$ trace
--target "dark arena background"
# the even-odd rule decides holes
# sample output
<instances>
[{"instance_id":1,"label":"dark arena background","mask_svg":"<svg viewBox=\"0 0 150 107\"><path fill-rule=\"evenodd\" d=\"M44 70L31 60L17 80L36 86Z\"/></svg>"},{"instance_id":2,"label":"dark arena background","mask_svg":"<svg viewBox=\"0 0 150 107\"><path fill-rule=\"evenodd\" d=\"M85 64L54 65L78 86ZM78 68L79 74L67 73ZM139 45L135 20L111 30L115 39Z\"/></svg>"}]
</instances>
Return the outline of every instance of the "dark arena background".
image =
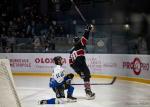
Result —
<instances>
[{"instance_id":1,"label":"dark arena background","mask_svg":"<svg viewBox=\"0 0 150 107\"><path fill-rule=\"evenodd\" d=\"M150 49L150 0L0 0L0 107L56 107L54 106L63 107L76 107L74 106L83 107L150 107ZM44 99L56 98L55 92L49 86L50 78L53 77L53 70L55 66L53 58L57 56L61 56L63 61L63 67L66 74L73 73L74 77L71 84L74 88L73 96L77 97L77 102L69 103L66 101L62 104L46 104L42 105L38 102ZM92 91L95 93L95 99L91 100L87 100L84 90L85 83L75 71L71 68L69 60L75 61L80 56L85 56L86 60L86 66L89 68L91 77L90 83ZM76 42L83 46L77 47L77 50L72 52L76 44L74 39L75 37L79 37L79 41ZM79 62L77 69L83 68L83 63ZM84 32L89 31L89 38ZM65 96L67 96L67 92L65 90ZM81 71L82 76L83 71Z\"/></svg>"}]
</instances>

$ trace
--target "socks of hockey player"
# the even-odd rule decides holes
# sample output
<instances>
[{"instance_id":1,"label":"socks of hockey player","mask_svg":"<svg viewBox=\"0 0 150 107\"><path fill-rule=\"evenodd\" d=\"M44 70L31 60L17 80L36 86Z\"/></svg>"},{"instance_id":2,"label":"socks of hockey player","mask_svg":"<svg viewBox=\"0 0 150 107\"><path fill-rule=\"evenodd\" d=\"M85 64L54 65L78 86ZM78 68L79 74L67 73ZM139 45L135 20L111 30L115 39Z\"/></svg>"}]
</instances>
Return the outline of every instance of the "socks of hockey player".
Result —
<instances>
[{"instance_id":1,"label":"socks of hockey player","mask_svg":"<svg viewBox=\"0 0 150 107\"><path fill-rule=\"evenodd\" d=\"M84 85L85 89L91 89L90 82L88 81L83 83L85 84Z\"/></svg>"},{"instance_id":2,"label":"socks of hockey player","mask_svg":"<svg viewBox=\"0 0 150 107\"><path fill-rule=\"evenodd\" d=\"M87 99L90 100L95 98L95 93L94 93L91 91L90 82L84 82L85 91L87 96Z\"/></svg>"}]
</instances>

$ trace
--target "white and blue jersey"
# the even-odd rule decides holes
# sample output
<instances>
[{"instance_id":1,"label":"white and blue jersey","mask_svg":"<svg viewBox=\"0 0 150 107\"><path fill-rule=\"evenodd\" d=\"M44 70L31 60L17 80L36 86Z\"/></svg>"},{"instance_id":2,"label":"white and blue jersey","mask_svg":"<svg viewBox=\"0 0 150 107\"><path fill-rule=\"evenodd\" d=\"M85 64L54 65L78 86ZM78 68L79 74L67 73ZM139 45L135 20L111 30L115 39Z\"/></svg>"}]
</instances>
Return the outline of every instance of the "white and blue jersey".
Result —
<instances>
[{"instance_id":1,"label":"white and blue jersey","mask_svg":"<svg viewBox=\"0 0 150 107\"><path fill-rule=\"evenodd\" d=\"M67 95L68 95L72 96L74 89L75 88L70 85L72 84L67 84L69 83L67 82L72 80L65 75L63 67L60 65L56 65L56 66L53 71L52 77L50 78L49 87L53 89L56 94L56 97L58 98L52 98L47 100L47 104L58 104L66 102L64 100L65 95L64 94L64 90L68 89L67 90Z\"/></svg>"},{"instance_id":2,"label":"white and blue jersey","mask_svg":"<svg viewBox=\"0 0 150 107\"><path fill-rule=\"evenodd\" d=\"M55 88L63 84L65 76L63 67L59 65L57 65L54 69L53 71L52 78L50 78L50 82L49 86L53 88Z\"/></svg>"}]
</instances>

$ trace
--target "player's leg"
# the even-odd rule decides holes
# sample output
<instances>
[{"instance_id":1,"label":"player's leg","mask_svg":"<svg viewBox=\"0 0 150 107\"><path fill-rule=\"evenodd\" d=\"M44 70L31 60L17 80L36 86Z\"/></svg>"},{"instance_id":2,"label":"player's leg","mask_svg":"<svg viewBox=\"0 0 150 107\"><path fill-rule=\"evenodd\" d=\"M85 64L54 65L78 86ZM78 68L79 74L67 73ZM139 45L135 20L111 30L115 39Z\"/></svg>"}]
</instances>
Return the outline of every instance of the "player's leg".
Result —
<instances>
[{"instance_id":1,"label":"player's leg","mask_svg":"<svg viewBox=\"0 0 150 107\"><path fill-rule=\"evenodd\" d=\"M82 79L85 77L83 72L81 71L83 70L82 63L77 62L77 63L72 64L71 67Z\"/></svg>"},{"instance_id":2,"label":"player's leg","mask_svg":"<svg viewBox=\"0 0 150 107\"><path fill-rule=\"evenodd\" d=\"M91 77L90 71L88 67L85 62L84 62L81 67L82 71L83 75L82 73L83 76L82 77L84 81L85 93L86 91L87 99L90 99L88 100L93 99L95 98L95 93L92 92L91 89L90 79Z\"/></svg>"},{"instance_id":3,"label":"player's leg","mask_svg":"<svg viewBox=\"0 0 150 107\"><path fill-rule=\"evenodd\" d=\"M67 98L69 102L76 102L77 98L76 98L72 96L74 91L74 87L72 86L71 85L71 81L74 75L72 74L68 74L65 78L65 80L63 81L65 81L63 85L64 89L67 89Z\"/></svg>"},{"instance_id":4,"label":"player's leg","mask_svg":"<svg viewBox=\"0 0 150 107\"><path fill-rule=\"evenodd\" d=\"M56 88L53 88L54 93L55 91L56 97L57 98L65 98L64 87L60 87Z\"/></svg>"},{"instance_id":5,"label":"player's leg","mask_svg":"<svg viewBox=\"0 0 150 107\"><path fill-rule=\"evenodd\" d=\"M80 69L76 63L72 64L70 66L79 76L80 74Z\"/></svg>"},{"instance_id":6,"label":"player's leg","mask_svg":"<svg viewBox=\"0 0 150 107\"><path fill-rule=\"evenodd\" d=\"M91 89L90 79L91 77L90 71L85 61L79 61L75 63L71 65L71 66L77 74L79 74L81 78L82 78L84 82L85 92L87 96L87 99L94 99L95 97L95 93L92 92Z\"/></svg>"},{"instance_id":7,"label":"player's leg","mask_svg":"<svg viewBox=\"0 0 150 107\"><path fill-rule=\"evenodd\" d=\"M66 98L50 98L52 99L42 100L40 102L41 105L46 104L63 104L67 102L65 99Z\"/></svg>"},{"instance_id":8,"label":"player's leg","mask_svg":"<svg viewBox=\"0 0 150 107\"><path fill-rule=\"evenodd\" d=\"M55 100L56 102L56 98L50 98L52 99L42 100L40 102L41 106L43 104L56 104Z\"/></svg>"},{"instance_id":9,"label":"player's leg","mask_svg":"<svg viewBox=\"0 0 150 107\"><path fill-rule=\"evenodd\" d=\"M67 92L67 98L69 102L76 102L77 100L78 99L72 96L74 91L74 87L70 85L68 85L67 88L68 89Z\"/></svg>"},{"instance_id":10,"label":"player's leg","mask_svg":"<svg viewBox=\"0 0 150 107\"><path fill-rule=\"evenodd\" d=\"M45 100L41 100L40 103L41 104L61 104L65 103L64 97L65 99L64 88L62 87L58 87L60 88L52 88L56 95L56 98L53 98Z\"/></svg>"},{"instance_id":11,"label":"player's leg","mask_svg":"<svg viewBox=\"0 0 150 107\"><path fill-rule=\"evenodd\" d=\"M87 65L85 61L81 61L83 62L79 62L75 63L72 65L71 66L77 74L79 74L81 78L82 78L84 82L85 92L87 96L87 99L94 99L95 97L95 92L94 94L91 90L90 80L91 76L89 68L88 69Z\"/></svg>"}]
</instances>

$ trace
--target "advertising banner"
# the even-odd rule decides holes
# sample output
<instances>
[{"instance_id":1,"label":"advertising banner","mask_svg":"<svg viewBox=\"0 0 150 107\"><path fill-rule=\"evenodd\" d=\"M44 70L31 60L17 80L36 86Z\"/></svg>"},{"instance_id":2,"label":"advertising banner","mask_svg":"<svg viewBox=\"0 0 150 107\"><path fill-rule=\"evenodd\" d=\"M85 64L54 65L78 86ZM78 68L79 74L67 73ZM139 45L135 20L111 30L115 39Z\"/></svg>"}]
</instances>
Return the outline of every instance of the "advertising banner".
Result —
<instances>
[{"instance_id":1,"label":"advertising banner","mask_svg":"<svg viewBox=\"0 0 150 107\"><path fill-rule=\"evenodd\" d=\"M118 76L136 77L140 78L149 79L150 77L150 56L148 55L136 55L118 54L86 54L86 61L89 68L91 72L91 74L100 74ZM69 66L69 54L67 53L23 53L0 53L0 58L4 59L5 58L10 60L10 62L11 68L13 72L30 72L51 73L53 69L53 68L55 65L53 62L53 58L56 56L62 56L65 62L63 66L66 71L70 73L70 72L74 73L73 69Z\"/></svg>"}]
</instances>

